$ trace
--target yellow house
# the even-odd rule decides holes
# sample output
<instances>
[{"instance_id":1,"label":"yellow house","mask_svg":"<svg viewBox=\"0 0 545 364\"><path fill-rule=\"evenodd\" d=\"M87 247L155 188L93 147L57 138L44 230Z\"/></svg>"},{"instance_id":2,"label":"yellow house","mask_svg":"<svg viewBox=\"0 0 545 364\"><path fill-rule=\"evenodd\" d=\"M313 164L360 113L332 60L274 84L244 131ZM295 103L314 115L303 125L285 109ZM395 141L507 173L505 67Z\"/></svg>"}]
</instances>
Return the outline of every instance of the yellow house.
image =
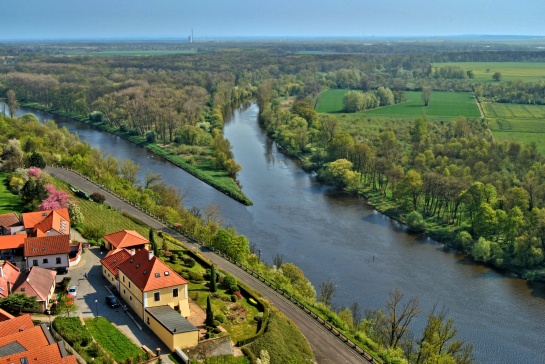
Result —
<instances>
[{"instance_id":1,"label":"yellow house","mask_svg":"<svg viewBox=\"0 0 545 364\"><path fill-rule=\"evenodd\" d=\"M125 259L117 266L119 293L124 300L132 309L163 341L170 349L191 347L198 345L198 329L184 318L190 316L187 281L179 275L154 255L152 251L142 249Z\"/></svg>"}]
</instances>

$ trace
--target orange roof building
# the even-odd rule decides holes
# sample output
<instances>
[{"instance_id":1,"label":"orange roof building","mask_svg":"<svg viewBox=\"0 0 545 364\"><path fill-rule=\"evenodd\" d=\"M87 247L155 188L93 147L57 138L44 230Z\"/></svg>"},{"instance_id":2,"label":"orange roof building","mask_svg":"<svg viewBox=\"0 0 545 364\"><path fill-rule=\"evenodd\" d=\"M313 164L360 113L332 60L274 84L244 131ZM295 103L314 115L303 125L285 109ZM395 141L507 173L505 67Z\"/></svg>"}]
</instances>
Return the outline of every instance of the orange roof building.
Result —
<instances>
[{"instance_id":1,"label":"orange roof building","mask_svg":"<svg viewBox=\"0 0 545 364\"><path fill-rule=\"evenodd\" d=\"M15 317L6 311L2 309L0 309L0 322L6 321L14 318Z\"/></svg>"},{"instance_id":2,"label":"orange roof building","mask_svg":"<svg viewBox=\"0 0 545 364\"><path fill-rule=\"evenodd\" d=\"M40 211L36 212L22 213L22 219L24 227L28 232L30 236L39 236L62 235L70 235L70 219L67 207L62 209Z\"/></svg>"},{"instance_id":3,"label":"orange roof building","mask_svg":"<svg viewBox=\"0 0 545 364\"><path fill-rule=\"evenodd\" d=\"M109 250L119 249L123 248L130 249L132 248L137 249L149 249L150 245L148 240L136 231L132 230L124 230L103 236L106 241L106 248Z\"/></svg>"},{"instance_id":4,"label":"orange roof building","mask_svg":"<svg viewBox=\"0 0 545 364\"><path fill-rule=\"evenodd\" d=\"M5 261L0 268L0 297L7 297L12 292L12 288L20 273L20 269L8 261Z\"/></svg>"},{"instance_id":5,"label":"orange roof building","mask_svg":"<svg viewBox=\"0 0 545 364\"><path fill-rule=\"evenodd\" d=\"M69 255L71 250L70 243L70 235L51 235L53 236L33 237L26 238L24 242L24 255L27 260L27 266L30 268L34 266L40 266L46 268L65 268L69 267Z\"/></svg>"},{"instance_id":6,"label":"orange roof building","mask_svg":"<svg viewBox=\"0 0 545 364\"><path fill-rule=\"evenodd\" d=\"M119 289L117 278L118 278L118 266L130 257L132 256L130 252L124 249L120 249L122 250L111 251L105 258L100 261L102 265L102 270L103 276L111 282L111 284L115 284L117 289Z\"/></svg>"},{"instance_id":7,"label":"orange roof building","mask_svg":"<svg viewBox=\"0 0 545 364\"><path fill-rule=\"evenodd\" d=\"M21 316L16 317L9 320L0 322L0 337L2 337L16 333L22 330L26 330L34 327L34 324L30 315L26 314Z\"/></svg>"},{"instance_id":8,"label":"orange roof building","mask_svg":"<svg viewBox=\"0 0 545 364\"><path fill-rule=\"evenodd\" d=\"M144 310L148 307L168 305L174 308L179 308L184 317L190 316L187 286L187 281L163 262L151 252L143 249L136 252L135 254L118 265L118 271L119 291L121 295L141 317L145 320Z\"/></svg>"},{"instance_id":9,"label":"orange roof building","mask_svg":"<svg viewBox=\"0 0 545 364\"><path fill-rule=\"evenodd\" d=\"M35 296L40 306L34 311L39 312L45 312L50 306L49 302L53 299L56 280L56 271L39 267L40 266L32 266L28 272L21 272L13 287L12 293L23 293L29 297Z\"/></svg>"},{"instance_id":10,"label":"orange roof building","mask_svg":"<svg viewBox=\"0 0 545 364\"><path fill-rule=\"evenodd\" d=\"M26 232L21 234L7 235L0 235L0 251L5 252L3 253L11 252L15 249L19 249L23 248L25 238L27 238Z\"/></svg>"}]
</instances>

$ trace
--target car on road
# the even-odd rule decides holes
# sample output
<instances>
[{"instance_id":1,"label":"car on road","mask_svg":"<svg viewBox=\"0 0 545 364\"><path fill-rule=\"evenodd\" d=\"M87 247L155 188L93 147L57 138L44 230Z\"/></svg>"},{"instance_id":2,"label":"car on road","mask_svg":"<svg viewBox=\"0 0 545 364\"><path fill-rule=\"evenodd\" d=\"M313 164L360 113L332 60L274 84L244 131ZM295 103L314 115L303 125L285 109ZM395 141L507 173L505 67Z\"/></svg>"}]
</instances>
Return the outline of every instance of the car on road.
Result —
<instances>
[{"instance_id":1,"label":"car on road","mask_svg":"<svg viewBox=\"0 0 545 364\"><path fill-rule=\"evenodd\" d=\"M74 298L77 297L78 287L76 286L70 286L68 289L67 293L70 295L72 295Z\"/></svg>"},{"instance_id":2,"label":"car on road","mask_svg":"<svg viewBox=\"0 0 545 364\"><path fill-rule=\"evenodd\" d=\"M118 300L117 300L115 296L106 296L105 298L106 302L111 308L115 308L120 306L120 304Z\"/></svg>"}]
</instances>

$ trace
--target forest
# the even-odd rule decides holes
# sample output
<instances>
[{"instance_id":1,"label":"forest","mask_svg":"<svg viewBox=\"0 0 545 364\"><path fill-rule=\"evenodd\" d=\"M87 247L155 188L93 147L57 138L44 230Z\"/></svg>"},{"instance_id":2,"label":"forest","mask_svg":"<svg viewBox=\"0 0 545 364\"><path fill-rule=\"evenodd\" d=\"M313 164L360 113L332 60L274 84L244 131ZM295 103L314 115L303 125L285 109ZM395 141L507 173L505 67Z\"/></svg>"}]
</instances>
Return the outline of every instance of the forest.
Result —
<instances>
[{"instance_id":1,"label":"forest","mask_svg":"<svg viewBox=\"0 0 545 364\"><path fill-rule=\"evenodd\" d=\"M471 92L480 103L544 104L545 81L519 82L497 80L484 84L477 81L472 73L457 66L440 66L439 62L494 62L505 61L544 62L545 53L523 43L515 45L495 45L492 50L477 51L468 44L453 42L445 46L406 42L368 46L348 43L332 44L257 44L249 42L230 44L199 44L194 52L156 56L101 57L88 52L65 57L62 45L38 48L23 44L3 44L0 54L15 55L0 64L0 94L6 96L8 106L4 113L14 116L18 103L31 104L87 119L139 137L189 161L221 171L234 180L240 168L233 158L228 141L222 137L223 120L232 109L251 101L259 105L261 125L287 152L301 159L305 169L315 171L323 182L352 193L364 196L379 210L405 223L413 232L425 232L436 239L471 255L475 260L536 280L545 278L545 160L534 144L496 140L486 118L469 118L461 115L450 120L438 119L423 114L418 117L371 117L359 112L360 95L365 95L365 110L405 102L404 92L428 93L433 104L433 92ZM19 136L20 146L4 137L2 161L6 169L16 170L10 162L20 149L28 153L39 148L45 162L64 165L77 169L165 219L182 224L187 232L218 247L238 260L253 256L247 241L232 229L221 229L214 210L198 211L180 208L184 200L171 188L155 181L157 176L148 176L150 182L141 187L134 182L137 166L102 155L50 125L57 138L68 141L59 150L31 137L35 131ZM383 357L402 356L413 362L421 362L414 346L381 337L380 329L385 323L383 315L371 314L354 322L355 311L348 309L352 324L348 326L346 317L340 321L365 337ZM321 92L335 89L352 90L347 110L352 113L317 113L315 106ZM316 294L297 273L287 279L302 298L316 300ZM470 351L460 343L455 362L470 362ZM446 317L432 313L429 320L441 319L442 324ZM31 119L24 123L29 128L36 128ZM401 298L394 294L390 299L398 304Z\"/></svg>"}]
</instances>

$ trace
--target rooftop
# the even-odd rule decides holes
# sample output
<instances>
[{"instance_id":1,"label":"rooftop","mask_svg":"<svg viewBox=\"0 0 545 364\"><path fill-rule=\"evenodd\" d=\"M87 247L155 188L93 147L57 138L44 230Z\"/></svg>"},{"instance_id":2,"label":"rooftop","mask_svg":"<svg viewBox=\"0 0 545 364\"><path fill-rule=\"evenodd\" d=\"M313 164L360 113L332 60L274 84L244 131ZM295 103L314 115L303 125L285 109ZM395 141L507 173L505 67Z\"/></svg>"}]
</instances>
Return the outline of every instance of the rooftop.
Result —
<instances>
[{"instance_id":1,"label":"rooftop","mask_svg":"<svg viewBox=\"0 0 545 364\"><path fill-rule=\"evenodd\" d=\"M171 307L168 305L161 306L151 307L146 308L146 312L156 319L163 326L171 333L182 333L187 332L198 331L198 328L192 324Z\"/></svg>"},{"instance_id":2,"label":"rooftop","mask_svg":"<svg viewBox=\"0 0 545 364\"><path fill-rule=\"evenodd\" d=\"M110 234L104 236L104 239L111 243L115 248L128 248L141 245L147 244L150 242L146 238L141 235L136 231L132 230L124 230Z\"/></svg>"},{"instance_id":3,"label":"rooftop","mask_svg":"<svg viewBox=\"0 0 545 364\"><path fill-rule=\"evenodd\" d=\"M24 256L28 257L62 254L70 254L70 235L53 235L55 236L31 237L25 239L24 244Z\"/></svg>"}]
</instances>

